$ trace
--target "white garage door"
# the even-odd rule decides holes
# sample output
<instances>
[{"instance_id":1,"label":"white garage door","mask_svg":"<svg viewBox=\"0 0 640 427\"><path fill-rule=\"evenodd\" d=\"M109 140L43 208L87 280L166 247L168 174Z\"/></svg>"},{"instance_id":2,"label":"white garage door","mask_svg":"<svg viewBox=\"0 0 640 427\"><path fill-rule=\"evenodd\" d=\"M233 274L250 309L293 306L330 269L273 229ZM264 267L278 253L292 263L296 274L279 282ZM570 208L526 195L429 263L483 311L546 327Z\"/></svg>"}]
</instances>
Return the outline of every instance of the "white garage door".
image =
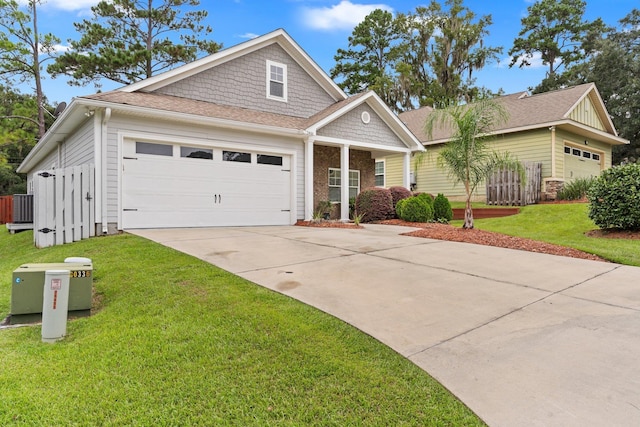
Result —
<instances>
[{"instance_id":1,"label":"white garage door","mask_svg":"<svg viewBox=\"0 0 640 427\"><path fill-rule=\"evenodd\" d=\"M598 176L601 171L601 166L602 158L601 154L592 150L570 146L564 146L565 156L565 163L564 167L565 171L565 180L568 182L578 178L588 178Z\"/></svg>"},{"instance_id":2,"label":"white garage door","mask_svg":"<svg viewBox=\"0 0 640 427\"><path fill-rule=\"evenodd\" d=\"M122 196L122 228L194 227L217 226L266 225L285 225L291 223L291 185L290 156L265 152L196 147L187 145L143 142L126 142L123 147Z\"/></svg>"}]
</instances>

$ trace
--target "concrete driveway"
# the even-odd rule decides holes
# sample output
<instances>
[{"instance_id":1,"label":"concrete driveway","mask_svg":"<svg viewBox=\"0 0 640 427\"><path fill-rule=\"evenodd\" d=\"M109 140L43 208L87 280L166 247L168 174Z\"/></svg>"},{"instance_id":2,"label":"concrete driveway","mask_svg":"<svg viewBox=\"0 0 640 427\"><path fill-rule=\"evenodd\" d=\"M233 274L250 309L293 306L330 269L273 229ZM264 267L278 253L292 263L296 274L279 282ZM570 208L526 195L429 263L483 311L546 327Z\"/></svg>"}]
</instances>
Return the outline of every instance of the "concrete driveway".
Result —
<instances>
[{"instance_id":1,"label":"concrete driveway","mask_svg":"<svg viewBox=\"0 0 640 427\"><path fill-rule=\"evenodd\" d=\"M491 426L640 426L640 268L475 245L400 236L406 227L367 225L361 230L290 227L258 227L191 229L135 230L131 232L197 257L254 282L309 304L348 322L399 352L441 382Z\"/></svg>"}]
</instances>

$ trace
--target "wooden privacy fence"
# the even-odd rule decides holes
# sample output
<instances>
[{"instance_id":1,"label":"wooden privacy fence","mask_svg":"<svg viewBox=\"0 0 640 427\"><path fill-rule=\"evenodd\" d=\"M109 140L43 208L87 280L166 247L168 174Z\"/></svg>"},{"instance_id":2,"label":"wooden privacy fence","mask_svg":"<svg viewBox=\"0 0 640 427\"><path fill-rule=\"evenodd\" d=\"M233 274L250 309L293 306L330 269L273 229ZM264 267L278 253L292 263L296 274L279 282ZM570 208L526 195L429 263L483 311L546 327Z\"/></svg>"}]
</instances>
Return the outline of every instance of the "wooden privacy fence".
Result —
<instances>
[{"instance_id":1,"label":"wooden privacy fence","mask_svg":"<svg viewBox=\"0 0 640 427\"><path fill-rule=\"evenodd\" d=\"M542 163L530 162L524 162L523 165L525 172L525 181L522 182L520 175L516 170L502 169L494 171L488 178L486 182L486 194L487 204L492 205L517 205L521 206L538 203L541 197L541 177Z\"/></svg>"},{"instance_id":2,"label":"wooden privacy fence","mask_svg":"<svg viewBox=\"0 0 640 427\"><path fill-rule=\"evenodd\" d=\"M13 222L13 195L8 195L6 196L0 196L0 224L5 224Z\"/></svg>"},{"instance_id":3,"label":"wooden privacy fence","mask_svg":"<svg viewBox=\"0 0 640 427\"><path fill-rule=\"evenodd\" d=\"M94 189L94 165L84 165L52 170L40 171L34 174L34 239L36 247L42 248L72 242L91 237L95 235Z\"/></svg>"}]
</instances>

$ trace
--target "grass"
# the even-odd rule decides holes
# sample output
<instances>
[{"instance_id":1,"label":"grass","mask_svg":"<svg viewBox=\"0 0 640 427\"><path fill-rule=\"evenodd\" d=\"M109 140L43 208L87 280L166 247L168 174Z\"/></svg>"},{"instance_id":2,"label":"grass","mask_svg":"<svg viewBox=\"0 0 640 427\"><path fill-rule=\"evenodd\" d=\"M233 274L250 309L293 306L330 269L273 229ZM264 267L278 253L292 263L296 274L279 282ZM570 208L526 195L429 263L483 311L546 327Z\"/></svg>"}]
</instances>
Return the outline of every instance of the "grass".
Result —
<instances>
[{"instance_id":1,"label":"grass","mask_svg":"<svg viewBox=\"0 0 640 427\"><path fill-rule=\"evenodd\" d=\"M166 426L170 425L299 426L433 426L484 425L480 419L426 373L390 349L343 322L289 298L260 287L206 263L135 236L123 235L95 238L63 246L37 250L33 247L31 231L12 235L2 231L0 239L0 315L8 314L12 271L23 262L58 262L68 256L85 256L94 260L94 288L101 298L101 308L90 317L69 321L65 339L53 345L41 343L40 326L0 330L0 425L48 425L91 426L97 425Z\"/></svg>"},{"instance_id":2,"label":"grass","mask_svg":"<svg viewBox=\"0 0 640 427\"><path fill-rule=\"evenodd\" d=\"M612 239L588 237L584 233L598 228L588 217L588 203L572 203L570 204L545 204L525 206L518 215L499 218L482 219L474 220L474 226L479 229L497 232L509 235L528 238L574 248L590 253L598 255L612 262L640 267L640 260L639 241L630 239Z\"/></svg>"}]
</instances>

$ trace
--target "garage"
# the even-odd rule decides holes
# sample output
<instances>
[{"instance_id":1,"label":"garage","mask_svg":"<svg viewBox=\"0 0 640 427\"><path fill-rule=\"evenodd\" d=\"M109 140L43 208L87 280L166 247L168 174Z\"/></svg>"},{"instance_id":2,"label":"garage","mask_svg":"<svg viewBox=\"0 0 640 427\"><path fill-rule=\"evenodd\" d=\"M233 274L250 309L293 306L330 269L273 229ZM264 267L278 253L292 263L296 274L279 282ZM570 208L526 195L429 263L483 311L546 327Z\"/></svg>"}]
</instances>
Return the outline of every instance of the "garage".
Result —
<instances>
[{"instance_id":1,"label":"garage","mask_svg":"<svg viewBox=\"0 0 640 427\"><path fill-rule=\"evenodd\" d=\"M125 141L123 145L121 189L122 229L143 228L269 225L291 225L292 190L291 156L277 152L220 147L207 147L174 143L138 141Z\"/></svg>"},{"instance_id":2,"label":"garage","mask_svg":"<svg viewBox=\"0 0 640 427\"><path fill-rule=\"evenodd\" d=\"M580 147L565 145L564 149L565 157L565 179L569 181L578 178L588 178L598 176L601 172L602 153L589 149L585 149Z\"/></svg>"}]
</instances>

